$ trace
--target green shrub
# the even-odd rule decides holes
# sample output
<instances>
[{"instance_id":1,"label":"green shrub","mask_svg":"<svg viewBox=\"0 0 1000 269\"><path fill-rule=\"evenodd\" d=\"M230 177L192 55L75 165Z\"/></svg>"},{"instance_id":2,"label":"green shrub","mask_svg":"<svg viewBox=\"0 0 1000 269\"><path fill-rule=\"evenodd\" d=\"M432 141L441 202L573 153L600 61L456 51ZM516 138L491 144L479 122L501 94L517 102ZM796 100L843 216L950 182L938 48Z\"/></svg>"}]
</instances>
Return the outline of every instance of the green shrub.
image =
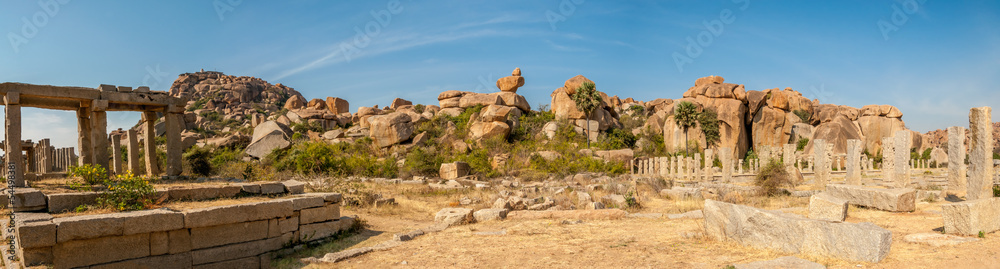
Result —
<instances>
[{"instance_id":1,"label":"green shrub","mask_svg":"<svg viewBox=\"0 0 1000 269\"><path fill-rule=\"evenodd\" d=\"M303 121L301 122L291 123L289 127L291 128L293 132L300 133L307 133L308 131L319 132L325 131L323 127L319 122L311 123L307 121Z\"/></svg>"},{"instance_id":2,"label":"green shrub","mask_svg":"<svg viewBox=\"0 0 1000 269\"><path fill-rule=\"evenodd\" d=\"M804 149L807 145L809 141L809 139L807 138L802 138L797 141L797 145L796 150L799 151L803 151Z\"/></svg>"},{"instance_id":3,"label":"green shrub","mask_svg":"<svg viewBox=\"0 0 1000 269\"><path fill-rule=\"evenodd\" d=\"M133 175L131 172L121 175L117 175L115 179L106 181L105 184L108 188L107 192L101 194L96 200L99 206L110 208L121 211L143 210L149 208L152 203L151 196L154 192L154 188L145 177Z\"/></svg>"},{"instance_id":4,"label":"green shrub","mask_svg":"<svg viewBox=\"0 0 1000 269\"><path fill-rule=\"evenodd\" d=\"M1000 185L994 185L992 189L993 189L993 193L994 197L1000 197Z\"/></svg>"},{"instance_id":5,"label":"green shrub","mask_svg":"<svg viewBox=\"0 0 1000 269\"><path fill-rule=\"evenodd\" d=\"M793 115L794 114L800 118L804 123L809 123L811 118L811 114L804 110L801 109L793 111Z\"/></svg>"},{"instance_id":6,"label":"green shrub","mask_svg":"<svg viewBox=\"0 0 1000 269\"><path fill-rule=\"evenodd\" d=\"M87 184L91 185L100 184L107 180L108 176L107 170L103 167L99 165L95 164L85 164L82 166L69 166L69 175L79 177Z\"/></svg>"},{"instance_id":7,"label":"green shrub","mask_svg":"<svg viewBox=\"0 0 1000 269\"><path fill-rule=\"evenodd\" d=\"M623 129L618 129L616 128L607 133L607 135L600 141L599 146L601 148L610 150L632 148L634 147L637 140L636 136L630 132Z\"/></svg>"},{"instance_id":8,"label":"green shrub","mask_svg":"<svg viewBox=\"0 0 1000 269\"><path fill-rule=\"evenodd\" d=\"M206 177L211 175L213 171L213 167L210 161L210 156L212 153L209 149L201 147L195 147L187 151L183 156L183 158L188 164L191 168L193 173L197 175L205 176Z\"/></svg>"},{"instance_id":9,"label":"green shrub","mask_svg":"<svg viewBox=\"0 0 1000 269\"><path fill-rule=\"evenodd\" d=\"M706 139L706 146L711 146L715 144L720 141L720 134L718 121L716 112L706 107L703 112L699 113L698 118L699 126L701 126L702 132Z\"/></svg>"},{"instance_id":10,"label":"green shrub","mask_svg":"<svg viewBox=\"0 0 1000 269\"><path fill-rule=\"evenodd\" d=\"M530 111L527 113L522 115L519 119L519 125L517 129L512 130L508 140L512 142L528 140L533 139L533 135L540 133L545 124L555 120L554 112L540 112Z\"/></svg>"},{"instance_id":11,"label":"green shrub","mask_svg":"<svg viewBox=\"0 0 1000 269\"><path fill-rule=\"evenodd\" d=\"M782 187L794 188L794 183L781 163L777 160L773 160L767 164L755 178L755 184L758 188L759 194L763 196L775 196L785 194L785 192Z\"/></svg>"},{"instance_id":12,"label":"green shrub","mask_svg":"<svg viewBox=\"0 0 1000 269\"><path fill-rule=\"evenodd\" d=\"M422 104L415 104L413 108L416 113L423 113L426 107Z\"/></svg>"},{"instance_id":13,"label":"green shrub","mask_svg":"<svg viewBox=\"0 0 1000 269\"><path fill-rule=\"evenodd\" d=\"M445 162L445 155L432 152L431 149L422 147L415 147L406 155L404 169L409 174L414 175L433 176L438 174L441 164Z\"/></svg>"},{"instance_id":14,"label":"green shrub","mask_svg":"<svg viewBox=\"0 0 1000 269\"><path fill-rule=\"evenodd\" d=\"M354 143L340 143L332 145L325 142L315 141L310 141L297 144L286 150L275 150L266 157L279 170L289 171L306 174L325 174L337 176L347 176L351 175L371 177L381 177L392 178L396 176L398 172L394 158L378 158L370 148L371 140L360 139Z\"/></svg>"}]
</instances>

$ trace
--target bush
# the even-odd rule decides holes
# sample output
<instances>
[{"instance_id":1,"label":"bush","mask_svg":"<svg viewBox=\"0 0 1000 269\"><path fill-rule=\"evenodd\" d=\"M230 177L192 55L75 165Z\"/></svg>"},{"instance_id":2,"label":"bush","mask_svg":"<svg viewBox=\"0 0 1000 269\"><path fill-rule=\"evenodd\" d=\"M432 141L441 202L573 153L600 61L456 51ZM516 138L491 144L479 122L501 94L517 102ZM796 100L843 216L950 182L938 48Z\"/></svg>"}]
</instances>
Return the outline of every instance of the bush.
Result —
<instances>
[{"instance_id":1,"label":"bush","mask_svg":"<svg viewBox=\"0 0 1000 269\"><path fill-rule=\"evenodd\" d=\"M803 151L804 149L807 145L809 141L809 139L807 138L802 138L797 141L797 151Z\"/></svg>"},{"instance_id":2,"label":"bush","mask_svg":"<svg viewBox=\"0 0 1000 269\"><path fill-rule=\"evenodd\" d=\"M765 166L755 178L755 184L758 188L759 194L763 196L774 196L786 194L782 187L794 188L794 183L782 164L776 160L773 160Z\"/></svg>"},{"instance_id":3,"label":"bush","mask_svg":"<svg viewBox=\"0 0 1000 269\"><path fill-rule=\"evenodd\" d=\"M186 152L183 157L184 159L192 169L193 174L204 176L206 177L211 175L213 171L213 167L210 159L211 151L206 148L200 147L195 147Z\"/></svg>"},{"instance_id":4,"label":"bush","mask_svg":"<svg viewBox=\"0 0 1000 269\"><path fill-rule=\"evenodd\" d=\"M634 147L637 140L636 136L630 132L623 129L612 129L602 141L598 147L609 150L623 149L630 148Z\"/></svg>"},{"instance_id":5,"label":"bush","mask_svg":"<svg viewBox=\"0 0 1000 269\"><path fill-rule=\"evenodd\" d=\"M108 188L108 191L100 195L96 200L99 206L110 208L121 211L143 210L149 208L152 203L150 197L154 192L154 188L145 177L136 176L129 172L122 175L117 175L115 179L106 181L105 184Z\"/></svg>"},{"instance_id":6,"label":"bush","mask_svg":"<svg viewBox=\"0 0 1000 269\"><path fill-rule=\"evenodd\" d=\"M91 185L100 184L107 180L108 174L105 168L99 165L93 164L86 164L82 166L69 166L69 175L79 177L83 179L85 183Z\"/></svg>"},{"instance_id":7,"label":"bush","mask_svg":"<svg viewBox=\"0 0 1000 269\"><path fill-rule=\"evenodd\" d=\"M1000 185L994 185L993 187L993 191L994 197L1000 197Z\"/></svg>"},{"instance_id":8,"label":"bush","mask_svg":"<svg viewBox=\"0 0 1000 269\"><path fill-rule=\"evenodd\" d=\"M706 146L711 146L720 141L720 134L718 121L716 112L710 109L706 108L703 112L699 113L698 118L699 126L701 126L704 135L706 139Z\"/></svg>"},{"instance_id":9,"label":"bush","mask_svg":"<svg viewBox=\"0 0 1000 269\"><path fill-rule=\"evenodd\" d=\"M377 158L375 153L371 149L370 140L359 139L357 143L339 143L334 145L318 141L311 141L297 144L286 150L275 150L266 158L273 163L276 169L306 174L325 174L337 176L347 176L352 175L370 177L381 177L392 178L396 176L398 172L394 158Z\"/></svg>"},{"instance_id":10,"label":"bush","mask_svg":"<svg viewBox=\"0 0 1000 269\"><path fill-rule=\"evenodd\" d=\"M811 114L808 112L800 109L798 110L793 111L793 115L794 114L800 118L804 123L809 123L811 118Z\"/></svg>"},{"instance_id":11,"label":"bush","mask_svg":"<svg viewBox=\"0 0 1000 269\"><path fill-rule=\"evenodd\" d=\"M438 174L441 164L445 162L445 156L432 151L432 149L421 147L415 147L406 155L405 160L404 171L412 175L434 176Z\"/></svg>"}]
</instances>

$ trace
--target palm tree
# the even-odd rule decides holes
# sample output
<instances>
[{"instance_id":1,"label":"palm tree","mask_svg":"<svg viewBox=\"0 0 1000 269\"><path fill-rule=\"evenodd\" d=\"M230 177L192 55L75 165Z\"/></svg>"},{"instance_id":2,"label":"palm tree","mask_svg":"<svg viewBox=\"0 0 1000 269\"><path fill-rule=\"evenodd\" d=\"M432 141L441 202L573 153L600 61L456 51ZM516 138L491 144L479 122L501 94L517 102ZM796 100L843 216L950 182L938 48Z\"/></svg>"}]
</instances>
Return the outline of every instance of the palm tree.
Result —
<instances>
[{"instance_id":1,"label":"palm tree","mask_svg":"<svg viewBox=\"0 0 1000 269\"><path fill-rule=\"evenodd\" d=\"M586 133L588 150L590 147L590 123L591 117L595 109L600 105L601 98L596 89L594 82L584 82L581 86L576 89L576 93L572 97L577 109L585 113L587 121L586 126Z\"/></svg>"},{"instance_id":2,"label":"palm tree","mask_svg":"<svg viewBox=\"0 0 1000 269\"><path fill-rule=\"evenodd\" d=\"M684 129L685 137L685 150L686 154L690 155L688 147L688 132L689 128L694 127L697 123L699 118L699 114L695 105L691 103L686 101L682 101L676 106L674 115L676 124Z\"/></svg>"}]
</instances>

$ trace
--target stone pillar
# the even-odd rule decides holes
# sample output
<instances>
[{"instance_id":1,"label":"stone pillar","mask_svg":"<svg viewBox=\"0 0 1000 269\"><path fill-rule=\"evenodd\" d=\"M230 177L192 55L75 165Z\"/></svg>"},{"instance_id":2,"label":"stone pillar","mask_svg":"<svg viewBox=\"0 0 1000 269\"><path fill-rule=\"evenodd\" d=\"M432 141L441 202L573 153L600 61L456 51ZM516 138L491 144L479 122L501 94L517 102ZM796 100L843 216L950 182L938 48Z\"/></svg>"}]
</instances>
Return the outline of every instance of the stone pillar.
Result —
<instances>
[{"instance_id":1,"label":"stone pillar","mask_svg":"<svg viewBox=\"0 0 1000 269\"><path fill-rule=\"evenodd\" d=\"M128 152L127 156L128 160L128 170L135 174L139 174L140 165L139 152L140 151L139 147L137 131L133 129L129 129L127 132L128 145L127 143Z\"/></svg>"},{"instance_id":2,"label":"stone pillar","mask_svg":"<svg viewBox=\"0 0 1000 269\"><path fill-rule=\"evenodd\" d=\"M149 176L154 176L159 174L159 163L156 151L155 136L156 138L155 124L157 117L157 113L152 111L143 111L143 120L145 125L144 138L145 161L146 167L146 174Z\"/></svg>"},{"instance_id":3,"label":"stone pillar","mask_svg":"<svg viewBox=\"0 0 1000 269\"><path fill-rule=\"evenodd\" d=\"M704 164L704 173L703 173L705 182L706 181L710 181L712 179L714 171L713 166L714 168L714 151L711 149L705 149Z\"/></svg>"},{"instance_id":4,"label":"stone pillar","mask_svg":"<svg viewBox=\"0 0 1000 269\"><path fill-rule=\"evenodd\" d=\"M895 176L895 148L894 141L893 137L884 137L882 140L882 165L881 169L884 178L883 182L887 183L896 181Z\"/></svg>"},{"instance_id":5,"label":"stone pillar","mask_svg":"<svg viewBox=\"0 0 1000 269\"><path fill-rule=\"evenodd\" d=\"M904 188L908 186L910 182L910 166L907 165L910 158L910 148L911 146L910 131L906 130L900 130L902 131L897 131L894 140L895 162L896 164L894 177L897 188Z\"/></svg>"},{"instance_id":6,"label":"stone pillar","mask_svg":"<svg viewBox=\"0 0 1000 269\"><path fill-rule=\"evenodd\" d=\"M814 185L817 189L824 190L829 180L830 174L831 172L830 161L827 144L823 139L814 139L814 158L816 163L815 168Z\"/></svg>"},{"instance_id":7,"label":"stone pillar","mask_svg":"<svg viewBox=\"0 0 1000 269\"><path fill-rule=\"evenodd\" d=\"M110 158L108 150L110 146L107 133L107 125L106 112L108 101L106 100L93 100L91 108L92 114L91 120L92 126L92 139L94 162L95 164L105 168L108 172L112 171L111 167L109 164Z\"/></svg>"},{"instance_id":8,"label":"stone pillar","mask_svg":"<svg viewBox=\"0 0 1000 269\"><path fill-rule=\"evenodd\" d=\"M8 91L4 98L5 106L5 131L6 147L5 154L7 167L4 168L5 173L10 170L10 166L14 165L14 182L16 187L25 187L24 176L23 159L21 145L21 108L19 102L19 92L15 91Z\"/></svg>"},{"instance_id":9,"label":"stone pillar","mask_svg":"<svg viewBox=\"0 0 1000 269\"><path fill-rule=\"evenodd\" d=\"M115 134L111 136L111 144L112 160L112 164L113 170L115 174L122 174L124 173L122 161L121 142L121 134Z\"/></svg>"},{"instance_id":10,"label":"stone pillar","mask_svg":"<svg viewBox=\"0 0 1000 269\"><path fill-rule=\"evenodd\" d=\"M78 165L81 166L87 164L94 164L92 140L91 138L92 134L91 111L90 106L90 102L81 102L82 107L78 109L77 113L78 121L78 129L80 153L79 161Z\"/></svg>"},{"instance_id":11,"label":"stone pillar","mask_svg":"<svg viewBox=\"0 0 1000 269\"><path fill-rule=\"evenodd\" d=\"M850 139L847 142L846 181L848 185L861 185L861 166L862 144L862 140Z\"/></svg>"},{"instance_id":12,"label":"stone pillar","mask_svg":"<svg viewBox=\"0 0 1000 269\"><path fill-rule=\"evenodd\" d=\"M722 164L722 178L723 182L731 182L732 179L733 167L732 153L730 148L720 148L718 153Z\"/></svg>"},{"instance_id":13,"label":"stone pillar","mask_svg":"<svg viewBox=\"0 0 1000 269\"><path fill-rule=\"evenodd\" d=\"M994 171L994 163L992 157L994 147L993 142L991 114L991 107L970 108L969 120L970 146L967 187L967 200L971 200L984 199L993 197L992 191Z\"/></svg>"},{"instance_id":14,"label":"stone pillar","mask_svg":"<svg viewBox=\"0 0 1000 269\"><path fill-rule=\"evenodd\" d=\"M966 150L964 145L966 135L964 127L955 126L947 128L948 138L948 183L947 192L960 197L966 195L967 188L966 181L966 167L965 162Z\"/></svg>"},{"instance_id":15,"label":"stone pillar","mask_svg":"<svg viewBox=\"0 0 1000 269\"><path fill-rule=\"evenodd\" d=\"M693 180L700 180L701 178L702 164L701 166L702 158L701 153L695 153L693 159L692 159L694 171Z\"/></svg>"},{"instance_id":16,"label":"stone pillar","mask_svg":"<svg viewBox=\"0 0 1000 269\"><path fill-rule=\"evenodd\" d=\"M678 157L676 156L672 156L669 161L670 165L670 174L672 178L677 178L679 174L677 170L678 166L677 161Z\"/></svg>"},{"instance_id":17,"label":"stone pillar","mask_svg":"<svg viewBox=\"0 0 1000 269\"><path fill-rule=\"evenodd\" d=\"M795 161L795 145L791 144L784 144L782 148L782 158L783 164L786 168L789 167L794 167Z\"/></svg>"},{"instance_id":18,"label":"stone pillar","mask_svg":"<svg viewBox=\"0 0 1000 269\"><path fill-rule=\"evenodd\" d=\"M744 161L743 159L739 159L737 163L737 175L741 175L744 174L744 169L743 167Z\"/></svg>"}]
</instances>

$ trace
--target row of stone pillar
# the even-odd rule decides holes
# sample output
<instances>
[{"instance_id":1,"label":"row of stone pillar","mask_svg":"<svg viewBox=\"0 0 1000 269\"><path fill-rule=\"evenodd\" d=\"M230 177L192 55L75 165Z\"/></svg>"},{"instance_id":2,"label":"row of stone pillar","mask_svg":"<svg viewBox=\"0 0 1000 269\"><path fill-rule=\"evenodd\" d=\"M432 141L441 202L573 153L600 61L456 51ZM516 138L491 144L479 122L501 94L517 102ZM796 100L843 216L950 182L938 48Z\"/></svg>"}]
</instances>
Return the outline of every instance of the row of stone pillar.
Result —
<instances>
[{"instance_id":1,"label":"row of stone pillar","mask_svg":"<svg viewBox=\"0 0 1000 269\"><path fill-rule=\"evenodd\" d=\"M983 199L993 197L992 187L995 174L993 156L993 139L991 113L992 109L988 107L970 108L969 119L969 134L968 167L965 163L965 129L957 126L948 128L948 186L947 191L958 196L965 195L967 200Z\"/></svg>"},{"instance_id":2,"label":"row of stone pillar","mask_svg":"<svg viewBox=\"0 0 1000 269\"><path fill-rule=\"evenodd\" d=\"M72 166L76 156L73 148L56 148L52 146L50 139L42 139L37 143L33 144L31 148L27 153L25 157L28 163L27 172L30 172L42 174L56 172L65 172L69 166Z\"/></svg>"},{"instance_id":3,"label":"row of stone pillar","mask_svg":"<svg viewBox=\"0 0 1000 269\"><path fill-rule=\"evenodd\" d=\"M712 168L713 157L711 157L712 150L707 148L704 159L700 153L695 153L693 157L683 157L679 156L669 157L657 157L641 159L635 159L630 162L631 173L641 175L669 177L688 180L710 180L713 175Z\"/></svg>"}]
</instances>

